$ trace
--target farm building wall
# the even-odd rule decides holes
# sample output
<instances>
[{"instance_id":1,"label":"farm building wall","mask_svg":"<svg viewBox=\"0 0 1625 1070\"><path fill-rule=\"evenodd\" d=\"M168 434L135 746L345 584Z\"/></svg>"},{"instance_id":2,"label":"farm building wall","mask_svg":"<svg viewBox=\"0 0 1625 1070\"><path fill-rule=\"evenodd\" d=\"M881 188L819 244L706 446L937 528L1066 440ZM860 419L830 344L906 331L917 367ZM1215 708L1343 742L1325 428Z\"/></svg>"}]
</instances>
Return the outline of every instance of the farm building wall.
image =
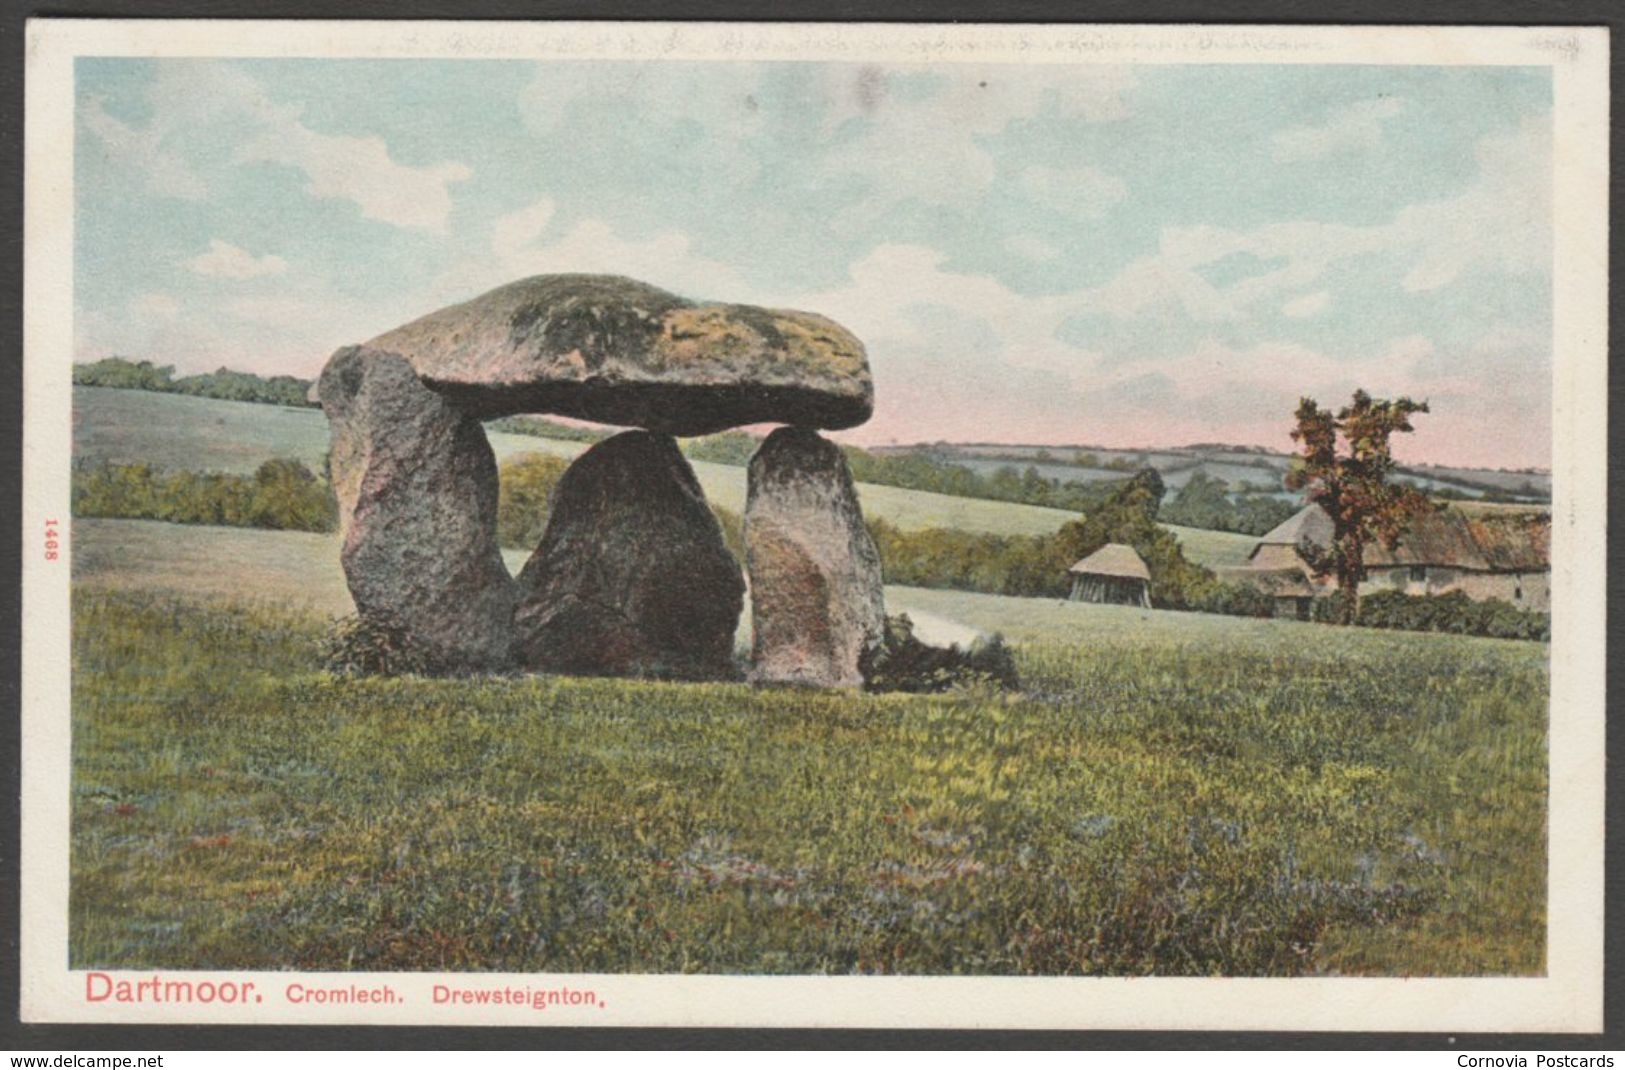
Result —
<instances>
[{"instance_id":1,"label":"farm building wall","mask_svg":"<svg viewBox=\"0 0 1625 1070\"><path fill-rule=\"evenodd\" d=\"M1418 566L1401 565L1371 568L1360 588L1362 596L1391 591L1414 596L1444 595L1459 590L1475 601L1497 599L1523 610L1550 612L1550 572L1491 572L1436 565ZM1294 548L1285 546L1262 546L1247 569L1233 569L1226 573L1226 579L1246 581L1248 573L1256 569L1261 577L1271 569L1299 568L1309 580L1317 598L1331 595L1337 591L1336 581L1329 577L1313 577ZM1275 608L1276 617L1294 617L1301 613L1296 597L1277 594Z\"/></svg>"},{"instance_id":2,"label":"farm building wall","mask_svg":"<svg viewBox=\"0 0 1625 1070\"><path fill-rule=\"evenodd\" d=\"M1474 601L1498 599L1521 609L1550 612L1550 572L1491 572L1430 565L1385 567L1370 570L1366 581L1361 587L1362 596L1385 591L1395 591L1415 596L1440 595L1461 591Z\"/></svg>"},{"instance_id":3,"label":"farm building wall","mask_svg":"<svg viewBox=\"0 0 1625 1070\"><path fill-rule=\"evenodd\" d=\"M1456 589L1462 575L1462 570L1446 566L1424 565L1399 565L1368 568L1366 581L1362 585L1362 594L1392 591L1418 596L1444 594Z\"/></svg>"},{"instance_id":4,"label":"farm building wall","mask_svg":"<svg viewBox=\"0 0 1625 1070\"><path fill-rule=\"evenodd\" d=\"M1473 573L1462 573L1456 587L1475 600L1499 599L1521 609L1543 612L1550 612L1550 572L1524 573Z\"/></svg>"}]
</instances>

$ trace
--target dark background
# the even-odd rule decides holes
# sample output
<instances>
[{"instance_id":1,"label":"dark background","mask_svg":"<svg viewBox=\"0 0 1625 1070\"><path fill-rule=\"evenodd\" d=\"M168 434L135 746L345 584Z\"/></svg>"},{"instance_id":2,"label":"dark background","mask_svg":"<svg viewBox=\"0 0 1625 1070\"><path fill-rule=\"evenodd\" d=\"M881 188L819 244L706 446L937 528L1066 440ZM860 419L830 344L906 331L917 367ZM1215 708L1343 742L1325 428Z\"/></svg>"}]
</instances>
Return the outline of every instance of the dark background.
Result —
<instances>
[{"instance_id":1,"label":"dark background","mask_svg":"<svg viewBox=\"0 0 1625 1070\"><path fill-rule=\"evenodd\" d=\"M1605 970L1605 1032L1599 1035L1259 1033L1082 1031L758 1030L692 1029L105 1026L27 1025L18 1021L19 696L21 485L24 23L30 17L545 20L673 20L891 22L1318 24L1389 25L1620 25L1621 6L1601 0L1453 0L1324 0L1320 3L1199 0L942 0L781 0L771 3L730 0L526 0L239 0L4 0L0 23L0 338L0 516L11 518L0 533L0 747L6 782L0 808L0 1049L23 1051L218 1049L631 1048L936 1048L960 1050L1027 1048L1275 1049L1280 1050L1423 1048L1450 1050L1512 1049L1532 1053L1625 1048L1621 1019L1620 857L1625 847L1617 770L1625 724L1610 723L1607 734L1608 766ZM1610 653L1621 616L1618 593L1625 590L1625 568L1609 539L1608 626ZM1617 380L1610 392L1609 463L1622 456L1622 426L1614 410L1625 405ZM1611 212L1618 208L1618 115L1610 116ZM1611 530L1625 528L1625 511L1616 495L1608 510ZM1609 664L1608 708L1625 675ZM1620 97L1621 77L1617 54L1610 70L1611 96ZM1610 277L1620 262L1620 241L1610 236ZM1610 354L1619 332L1610 315ZM1617 292L1610 295L1610 313L1620 308Z\"/></svg>"}]
</instances>

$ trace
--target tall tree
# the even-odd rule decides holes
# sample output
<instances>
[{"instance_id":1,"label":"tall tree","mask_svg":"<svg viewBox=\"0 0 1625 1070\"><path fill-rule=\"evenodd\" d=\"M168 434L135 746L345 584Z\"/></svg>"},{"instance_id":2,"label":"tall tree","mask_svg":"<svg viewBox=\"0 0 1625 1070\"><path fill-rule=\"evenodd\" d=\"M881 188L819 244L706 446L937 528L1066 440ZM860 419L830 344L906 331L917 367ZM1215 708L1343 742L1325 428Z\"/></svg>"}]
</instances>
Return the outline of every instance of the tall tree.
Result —
<instances>
[{"instance_id":1,"label":"tall tree","mask_svg":"<svg viewBox=\"0 0 1625 1070\"><path fill-rule=\"evenodd\" d=\"M1390 444L1392 434L1413 432L1410 416L1429 411L1427 404L1402 397L1396 400L1375 400L1362 390L1356 390L1351 404L1334 413L1309 398L1300 398L1292 437L1301 447L1285 480L1288 489L1301 490L1330 516L1334 531L1329 545L1301 544L1300 549L1311 568L1319 575L1335 575L1342 597L1341 620L1348 624L1359 617L1359 584L1366 578L1365 553L1367 546L1377 542L1392 551L1414 514L1430 507L1428 499L1416 489L1388 481L1395 467Z\"/></svg>"}]
</instances>

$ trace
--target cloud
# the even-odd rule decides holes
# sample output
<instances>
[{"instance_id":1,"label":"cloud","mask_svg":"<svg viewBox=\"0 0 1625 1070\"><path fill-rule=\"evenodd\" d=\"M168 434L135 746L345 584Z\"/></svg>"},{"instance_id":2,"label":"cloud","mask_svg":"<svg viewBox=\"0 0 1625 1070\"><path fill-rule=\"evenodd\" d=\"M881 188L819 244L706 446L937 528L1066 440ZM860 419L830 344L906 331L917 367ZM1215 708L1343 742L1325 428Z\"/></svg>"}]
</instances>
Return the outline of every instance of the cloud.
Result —
<instances>
[{"instance_id":1,"label":"cloud","mask_svg":"<svg viewBox=\"0 0 1625 1070\"><path fill-rule=\"evenodd\" d=\"M1286 128L1272 136L1272 158L1277 164L1317 160L1349 152L1374 150L1383 143L1383 122L1399 114L1405 107L1398 98L1384 97L1375 100L1359 101L1333 111L1322 125Z\"/></svg>"},{"instance_id":2,"label":"cloud","mask_svg":"<svg viewBox=\"0 0 1625 1070\"><path fill-rule=\"evenodd\" d=\"M1379 396L1425 393L1423 380L1414 373L1420 355L1431 350L1431 340L1415 337L1392 338L1384 350L1363 361L1351 363L1328 356L1311 346L1293 341L1266 339L1245 345L1231 345L1209 337L1182 352L1113 367L1087 379L1081 386L1079 406L1089 413L1107 441L1141 447L1207 440L1290 448L1291 415L1300 396L1309 395L1329 404L1343 402L1360 386Z\"/></svg>"},{"instance_id":3,"label":"cloud","mask_svg":"<svg viewBox=\"0 0 1625 1070\"><path fill-rule=\"evenodd\" d=\"M1026 259L1041 262L1054 261L1062 255L1062 250L1044 239L1031 235L1015 235L1006 239L1004 245L1007 250Z\"/></svg>"},{"instance_id":4,"label":"cloud","mask_svg":"<svg viewBox=\"0 0 1625 1070\"><path fill-rule=\"evenodd\" d=\"M413 299L384 306L338 300L316 280L305 280L299 290L252 297L208 298L189 297L184 304L168 293L147 293L108 309L75 307L75 360L93 360L112 355L140 357L175 366L179 375L213 370L221 366L267 374L315 375L336 348L365 340L423 311Z\"/></svg>"},{"instance_id":5,"label":"cloud","mask_svg":"<svg viewBox=\"0 0 1625 1070\"><path fill-rule=\"evenodd\" d=\"M917 66L884 67L858 64L646 63L540 63L518 102L527 129L550 139L591 126L593 142L635 153L656 142L665 154L664 167L680 167L713 188L747 188L786 154L784 138L794 138L798 168L787 196L828 196L840 190L848 202L830 221L839 233L862 234L900 203L914 201L936 206L973 207L999 176L992 153L982 141L1048 109L1063 119L1101 123L1127 117L1126 92L1136 83L1132 68L1100 65L1028 70L1017 67ZM1088 176L1093 198L1114 202L1106 176ZM1066 191L1071 208L1093 213L1097 206Z\"/></svg>"},{"instance_id":6,"label":"cloud","mask_svg":"<svg viewBox=\"0 0 1625 1070\"><path fill-rule=\"evenodd\" d=\"M681 161L685 171L711 187L733 188L750 184L762 167L752 144L766 129L768 118L760 65L750 63L618 62L537 63L532 79L519 94L518 109L525 129L570 151L584 139L605 147L622 163L655 147L661 155L660 165L669 169Z\"/></svg>"},{"instance_id":7,"label":"cloud","mask_svg":"<svg viewBox=\"0 0 1625 1070\"><path fill-rule=\"evenodd\" d=\"M203 276L242 280L281 274L287 271L288 263L282 257L270 254L257 258L246 250L220 239L211 239L209 250L187 261L188 268L193 272Z\"/></svg>"},{"instance_id":8,"label":"cloud","mask_svg":"<svg viewBox=\"0 0 1625 1070\"><path fill-rule=\"evenodd\" d=\"M138 319L159 322L174 321L180 315L180 306L177 300L169 294L157 292L149 292L137 296L131 299L126 306L131 315Z\"/></svg>"},{"instance_id":9,"label":"cloud","mask_svg":"<svg viewBox=\"0 0 1625 1070\"><path fill-rule=\"evenodd\" d=\"M695 253L690 236L675 229L664 230L647 239L624 239L607 222L597 219L583 219L555 241L509 249L499 264L500 273L507 279L534 274L572 272L628 274L686 296L704 299L721 297L738 300L748 299L748 286L730 266Z\"/></svg>"},{"instance_id":10,"label":"cloud","mask_svg":"<svg viewBox=\"0 0 1625 1070\"><path fill-rule=\"evenodd\" d=\"M542 240L553 218L552 203L544 200L499 218L492 229L489 250L454 261L417 298L428 307L462 300L525 276L555 273L605 273L631 276L689 298L749 302L763 300L732 266L697 253L690 235L670 227L645 238L624 238L610 223L598 218L584 218L551 240Z\"/></svg>"},{"instance_id":11,"label":"cloud","mask_svg":"<svg viewBox=\"0 0 1625 1070\"><path fill-rule=\"evenodd\" d=\"M80 105L79 120L100 142L104 156L119 169L141 175L149 192L160 196L191 201L202 200L207 194L207 186L203 180L181 156L163 147L168 131L163 125L154 124L142 129L123 123L106 112L104 103L100 98L90 97Z\"/></svg>"},{"instance_id":12,"label":"cloud","mask_svg":"<svg viewBox=\"0 0 1625 1070\"><path fill-rule=\"evenodd\" d=\"M1001 345L1018 362L1031 367L1065 368L1075 366L1082 352L1053 338L1055 329L1072 304L1066 295L1030 297L1013 291L991 276L944 270L945 253L929 247L905 244L882 244L853 264L842 286L793 297L801 306L827 314L855 331L874 352L918 338L922 329L920 308L953 308L959 317L981 320L990 325ZM964 346L944 337L941 355L950 361ZM935 322L936 316L927 316L925 322ZM791 294L778 303L790 303Z\"/></svg>"},{"instance_id":13,"label":"cloud","mask_svg":"<svg viewBox=\"0 0 1625 1070\"><path fill-rule=\"evenodd\" d=\"M510 259L522 254L527 247L532 246L545 230L555 213L556 207L551 199L544 198L536 203L498 218L493 225L491 245L493 253L504 260Z\"/></svg>"},{"instance_id":14,"label":"cloud","mask_svg":"<svg viewBox=\"0 0 1625 1070\"><path fill-rule=\"evenodd\" d=\"M824 77L836 81L825 88L837 116L845 116L819 166L826 179L856 178L866 185L864 202L847 222L847 230L862 230L897 204L912 199L931 205L964 208L975 206L998 177L996 161L983 141L1050 107L1061 117L1086 122L1109 122L1127 117L1126 94L1136 81L1131 68L1099 66L1033 70L1003 67L990 70L956 66L931 71L929 83L918 88L905 81L920 74L904 68L875 75L831 67ZM1069 173L1037 168L1033 180L1038 194L1063 211L1093 218L1126 195L1117 180L1092 169ZM1068 186L1068 179L1079 179L1081 192ZM850 89L840 84L842 78L851 79Z\"/></svg>"},{"instance_id":15,"label":"cloud","mask_svg":"<svg viewBox=\"0 0 1625 1070\"><path fill-rule=\"evenodd\" d=\"M1474 149L1480 170L1477 181L1458 198L1409 206L1398 213L1391 229L1392 238L1407 245L1415 257L1401 284L1410 293L1438 289L1475 270L1495 270L1513 274L1550 273L1552 253L1552 148L1550 114L1524 119L1514 130L1482 139Z\"/></svg>"},{"instance_id":16,"label":"cloud","mask_svg":"<svg viewBox=\"0 0 1625 1070\"><path fill-rule=\"evenodd\" d=\"M1271 223L1246 231L1205 225L1162 228L1156 252L1133 260L1107 283L1079 294L1080 311L1114 322L1142 321L1147 317L1180 316L1195 324L1246 322L1261 308L1274 308L1289 293L1301 293L1319 283L1333 266L1368 256L1387 257L1403 289L1412 292L1439 289L1472 272L1543 273L1550 271L1550 114L1526 119L1515 128L1483 138L1475 148L1480 170L1470 186L1454 197L1404 206L1389 222L1363 226L1307 220ZM1218 286L1204 276L1203 269L1241 253L1273 268Z\"/></svg>"},{"instance_id":17,"label":"cloud","mask_svg":"<svg viewBox=\"0 0 1625 1070\"><path fill-rule=\"evenodd\" d=\"M1059 325L1100 299L1097 292L1028 296L1010 290L993 277L945 270L946 256L925 246L881 245L854 265L845 284L818 292L780 296L774 303L819 310L854 330L868 347L876 383L876 417L841 437L858 442L1001 438L1054 443L1103 442L1138 448L1202 441L1255 443L1289 450L1291 414L1302 394L1341 404L1359 387L1375 394L1437 399L1434 412L1399 449L1402 457L1500 464L1521 456L1540 464L1549 453L1548 392L1516 390L1517 382L1542 378L1546 356L1539 333L1495 327L1463 354L1446 354L1426 335L1397 333L1361 360L1342 359L1303 341L1265 336L1242 344L1201 336L1194 343L1134 358L1113 352L1109 334L1085 348L1053 337ZM1316 291L1289 301L1299 312L1331 304L1329 291Z\"/></svg>"},{"instance_id":18,"label":"cloud","mask_svg":"<svg viewBox=\"0 0 1625 1070\"><path fill-rule=\"evenodd\" d=\"M307 177L306 192L314 198L347 200L357 205L364 217L404 228L444 231L451 208L450 185L472 177L470 167L456 160L415 167L395 160L383 138L322 134L301 122L302 106L274 102L259 82L243 70L215 61L173 61L159 63L148 96L152 114L144 127L134 128L111 117L94 97L81 107L81 118L118 163L144 174L153 193L193 200L204 199L208 189L191 164L166 145L208 122L228 124L243 138L230 159L236 164L270 163L297 168Z\"/></svg>"},{"instance_id":19,"label":"cloud","mask_svg":"<svg viewBox=\"0 0 1625 1070\"><path fill-rule=\"evenodd\" d=\"M1280 314L1288 318L1303 319L1313 317L1324 311L1330 304L1330 293L1322 290L1289 301L1282 306Z\"/></svg>"},{"instance_id":20,"label":"cloud","mask_svg":"<svg viewBox=\"0 0 1625 1070\"><path fill-rule=\"evenodd\" d=\"M348 200L359 206L362 216L399 227L444 232L453 205L449 185L472 178L473 171L460 161L415 167L395 162L381 136L360 137L319 134L290 119L268 127L238 148L235 158L240 163L266 162L299 168L307 178L306 192L315 198Z\"/></svg>"},{"instance_id":21,"label":"cloud","mask_svg":"<svg viewBox=\"0 0 1625 1070\"><path fill-rule=\"evenodd\" d=\"M1116 122L1143 105L1128 69L722 63L540 63L518 107L531 138L517 157L442 147L443 159L389 138L325 134L265 67L169 60L151 67L148 117L86 97L80 144L131 169L130 180L194 199L249 179L278 199L264 219L322 197L389 226L364 228L365 248L325 249L321 233L297 255L228 223L181 235L86 315L83 342L200 367L238 360L261 370L313 371L334 348L524 275L567 271L627 273L688 296L819 310L852 328L869 348L877 382L877 416L854 440L1011 437L1150 445L1200 438L1280 443L1300 391L1335 403L1356 386L1439 398L1430 427L1451 425L1464 441L1507 417L1514 393L1530 412L1548 403L1549 342L1538 336L1473 343L1472 309L1509 294L1508 319L1540 306L1551 253L1549 116L1536 117L1476 144L1477 173L1456 179L1451 195L1373 213L1386 188L1367 197L1223 203L1182 195L1199 175L1176 163L1128 167L1116 154L1143 142L1131 129L1082 131L1079 124ZM1398 102L1370 101L1321 116L1319 125L1261 134L1264 151L1310 161L1421 136L1414 123L1392 123ZM455 144L527 140L513 116L496 115ZM455 234L441 256L424 259L390 227ZM472 173L462 159L481 167L481 189L459 186ZM342 275L353 253L375 269Z\"/></svg>"},{"instance_id":22,"label":"cloud","mask_svg":"<svg viewBox=\"0 0 1625 1070\"><path fill-rule=\"evenodd\" d=\"M1104 217L1110 208L1124 201L1128 195L1127 186L1122 180L1093 167L1062 169L1034 166L1023 171L1018 180L1018 187L1034 202L1068 216L1081 219L1098 219Z\"/></svg>"},{"instance_id":23,"label":"cloud","mask_svg":"<svg viewBox=\"0 0 1625 1070\"><path fill-rule=\"evenodd\" d=\"M292 297L281 296L277 297L252 297L234 298L224 305L224 310L232 316L247 322L283 327L310 322L312 310L310 302Z\"/></svg>"}]
</instances>

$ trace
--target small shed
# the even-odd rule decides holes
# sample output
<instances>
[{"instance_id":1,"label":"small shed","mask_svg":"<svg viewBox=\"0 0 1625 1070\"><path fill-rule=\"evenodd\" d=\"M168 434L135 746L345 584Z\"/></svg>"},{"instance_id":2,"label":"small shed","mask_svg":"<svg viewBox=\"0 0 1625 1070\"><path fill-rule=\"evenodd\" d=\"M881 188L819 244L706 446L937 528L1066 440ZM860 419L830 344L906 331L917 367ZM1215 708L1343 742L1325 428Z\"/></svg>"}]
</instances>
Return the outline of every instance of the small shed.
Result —
<instances>
[{"instance_id":1,"label":"small shed","mask_svg":"<svg viewBox=\"0 0 1625 1070\"><path fill-rule=\"evenodd\" d=\"M1150 574L1145 563L1133 548L1122 544L1109 543L1072 566L1069 571L1073 578L1071 601L1132 605L1150 608L1149 588Z\"/></svg>"}]
</instances>

